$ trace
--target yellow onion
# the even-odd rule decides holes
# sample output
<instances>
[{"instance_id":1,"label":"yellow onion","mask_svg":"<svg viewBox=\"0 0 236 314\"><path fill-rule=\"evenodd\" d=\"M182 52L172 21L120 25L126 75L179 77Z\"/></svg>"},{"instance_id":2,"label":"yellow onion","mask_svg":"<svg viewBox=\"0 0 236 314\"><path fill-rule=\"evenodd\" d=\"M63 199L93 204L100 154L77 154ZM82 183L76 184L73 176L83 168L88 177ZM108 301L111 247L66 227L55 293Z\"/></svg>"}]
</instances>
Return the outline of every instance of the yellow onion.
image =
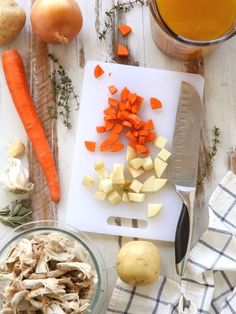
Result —
<instances>
[{"instance_id":1,"label":"yellow onion","mask_svg":"<svg viewBox=\"0 0 236 314\"><path fill-rule=\"evenodd\" d=\"M32 6L31 15L31 22L33 30L42 40L48 43L54 44L58 43L62 44L66 44L70 41L74 39L81 29L83 24L83 19L81 11L78 5L75 0L36 0Z\"/></svg>"}]
</instances>

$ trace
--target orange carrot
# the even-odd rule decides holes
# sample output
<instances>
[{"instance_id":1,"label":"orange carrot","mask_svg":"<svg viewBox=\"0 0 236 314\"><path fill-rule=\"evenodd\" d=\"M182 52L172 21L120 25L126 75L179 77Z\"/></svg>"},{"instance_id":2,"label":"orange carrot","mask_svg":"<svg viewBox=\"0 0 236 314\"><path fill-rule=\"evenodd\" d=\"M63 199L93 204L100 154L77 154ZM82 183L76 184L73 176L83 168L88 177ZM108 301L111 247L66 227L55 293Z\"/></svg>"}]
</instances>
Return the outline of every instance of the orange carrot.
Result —
<instances>
[{"instance_id":1,"label":"orange carrot","mask_svg":"<svg viewBox=\"0 0 236 314\"><path fill-rule=\"evenodd\" d=\"M118 141L112 146L111 151L113 152L117 152L123 149L124 148L124 144L123 144L119 141Z\"/></svg>"},{"instance_id":2,"label":"orange carrot","mask_svg":"<svg viewBox=\"0 0 236 314\"><path fill-rule=\"evenodd\" d=\"M128 50L124 45L120 44L118 46L118 56L123 57L127 57L129 54Z\"/></svg>"},{"instance_id":3,"label":"orange carrot","mask_svg":"<svg viewBox=\"0 0 236 314\"><path fill-rule=\"evenodd\" d=\"M113 123L109 121L105 121L105 127L106 131L110 131L114 126L114 124Z\"/></svg>"},{"instance_id":4,"label":"orange carrot","mask_svg":"<svg viewBox=\"0 0 236 314\"><path fill-rule=\"evenodd\" d=\"M106 115L116 114L116 113L115 109L109 106L110 107L108 107L102 112Z\"/></svg>"},{"instance_id":5,"label":"orange carrot","mask_svg":"<svg viewBox=\"0 0 236 314\"><path fill-rule=\"evenodd\" d=\"M110 106L117 107L119 106L119 101L117 101L117 100L112 98L108 98L108 102Z\"/></svg>"},{"instance_id":6,"label":"orange carrot","mask_svg":"<svg viewBox=\"0 0 236 314\"><path fill-rule=\"evenodd\" d=\"M124 128L124 126L120 124L116 124L112 130L112 133L117 134L121 133Z\"/></svg>"},{"instance_id":7,"label":"orange carrot","mask_svg":"<svg viewBox=\"0 0 236 314\"><path fill-rule=\"evenodd\" d=\"M137 96L134 92L132 95L131 93L128 97L129 100L132 105L136 102Z\"/></svg>"},{"instance_id":8,"label":"orange carrot","mask_svg":"<svg viewBox=\"0 0 236 314\"><path fill-rule=\"evenodd\" d=\"M41 122L36 112L29 88L22 59L19 53L14 50L8 50L2 54L2 60L3 68L7 84L15 106L31 142L39 163L41 166L45 175L50 192L51 198L54 202L58 202L60 199L60 188L59 179L52 153L49 145Z\"/></svg>"},{"instance_id":9,"label":"orange carrot","mask_svg":"<svg viewBox=\"0 0 236 314\"><path fill-rule=\"evenodd\" d=\"M109 139L105 139L107 140L104 140L100 146L100 151L105 152L106 151L110 151L110 143Z\"/></svg>"},{"instance_id":10,"label":"orange carrot","mask_svg":"<svg viewBox=\"0 0 236 314\"><path fill-rule=\"evenodd\" d=\"M87 149L88 150L91 152L95 152L96 148L96 142L90 141L86 141L84 142Z\"/></svg>"},{"instance_id":11,"label":"orange carrot","mask_svg":"<svg viewBox=\"0 0 236 314\"><path fill-rule=\"evenodd\" d=\"M104 70L102 69L100 65L96 65L95 69L94 70L94 75L96 79L98 78L104 74Z\"/></svg>"},{"instance_id":12,"label":"orange carrot","mask_svg":"<svg viewBox=\"0 0 236 314\"><path fill-rule=\"evenodd\" d=\"M121 92L121 97L122 101L126 101L127 100L130 93L130 92L127 87L124 87Z\"/></svg>"},{"instance_id":13,"label":"orange carrot","mask_svg":"<svg viewBox=\"0 0 236 314\"><path fill-rule=\"evenodd\" d=\"M119 134L110 133L109 138L110 145L111 144L113 144L118 141L119 135Z\"/></svg>"},{"instance_id":14,"label":"orange carrot","mask_svg":"<svg viewBox=\"0 0 236 314\"><path fill-rule=\"evenodd\" d=\"M145 143L145 136L139 136L139 144L144 145Z\"/></svg>"},{"instance_id":15,"label":"orange carrot","mask_svg":"<svg viewBox=\"0 0 236 314\"><path fill-rule=\"evenodd\" d=\"M123 120L122 125L129 128L132 128L132 123L128 121L124 121Z\"/></svg>"},{"instance_id":16,"label":"orange carrot","mask_svg":"<svg viewBox=\"0 0 236 314\"><path fill-rule=\"evenodd\" d=\"M117 93L118 89L113 85L110 85L108 88L110 92L112 95Z\"/></svg>"},{"instance_id":17,"label":"orange carrot","mask_svg":"<svg viewBox=\"0 0 236 314\"><path fill-rule=\"evenodd\" d=\"M137 152L141 154L147 154L149 151L146 146L138 144L137 143L136 148Z\"/></svg>"},{"instance_id":18,"label":"orange carrot","mask_svg":"<svg viewBox=\"0 0 236 314\"><path fill-rule=\"evenodd\" d=\"M152 120L151 119L145 122L145 126L144 129L148 131L153 130L154 129L154 125Z\"/></svg>"},{"instance_id":19,"label":"orange carrot","mask_svg":"<svg viewBox=\"0 0 236 314\"><path fill-rule=\"evenodd\" d=\"M154 141L156 137L156 133L154 132L149 132L149 133L146 137L146 141L145 139L146 143L151 142L153 142Z\"/></svg>"},{"instance_id":20,"label":"orange carrot","mask_svg":"<svg viewBox=\"0 0 236 314\"><path fill-rule=\"evenodd\" d=\"M151 108L153 109L157 109L162 108L162 104L161 101L156 98L152 97L150 99Z\"/></svg>"},{"instance_id":21,"label":"orange carrot","mask_svg":"<svg viewBox=\"0 0 236 314\"><path fill-rule=\"evenodd\" d=\"M116 120L117 118L117 117L114 113L113 115L109 115L105 116L104 120L107 121Z\"/></svg>"},{"instance_id":22,"label":"orange carrot","mask_svg":"<svg viewBox=\"0 0 236 314\"><path fill-rule=\"evenodd\" d=\"M98 126L97 128L96 126L97 133L102 133L106 132L106 128L103 126Z\"/></svg>"},{"instance_id":23,"label":"orange carrot","mask_svg":"<svg viewBox=\"0 0 236 314\"><path fill-rule=\"evenodd\" d=\"M133 133L129 131L126 133L126 137L132 141L132 142L136 142L137 140L137 138L132 134Z\"/></svg>"},{"instance_id":24,"label":"orange carrot","mask_svg":"<svg viewBox=\"0 0 236 314\"><path fill-rule=\"evenodd\" d=\"M123 36L127 36L132 30L133 29L129 26L125 24L121 24L123 25L119 25L118 28L120 32Z\"/></svg>"}]
</instances>

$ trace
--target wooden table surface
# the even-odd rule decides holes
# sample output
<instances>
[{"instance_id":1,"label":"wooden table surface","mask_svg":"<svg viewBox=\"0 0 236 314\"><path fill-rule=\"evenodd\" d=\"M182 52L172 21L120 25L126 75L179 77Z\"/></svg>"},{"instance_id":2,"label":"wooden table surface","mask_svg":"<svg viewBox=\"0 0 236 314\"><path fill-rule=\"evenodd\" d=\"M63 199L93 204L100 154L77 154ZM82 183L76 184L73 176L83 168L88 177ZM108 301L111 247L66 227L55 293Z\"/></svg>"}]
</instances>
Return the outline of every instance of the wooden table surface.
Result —
<instances>
[{"instance_id":1,"label":"wooden table surface","mask_svg":"<svg viewBox=\"0 0 236 314\"><path fill-rule=\"evenodd\" d=\"M46 106L51 101L50 92L50 85L47 78L52 68L47 56L49 51L54 53L69 73L77 90L80 91L83 78L83 69L88 60L114 60L118 62L123 61L116 58L116 52L117 44L121 39L116 26L124 21L133 27L133 32L125 41L131 54L125 63L162 69L201 73L205 77L204 124L202 132L202 142L200 156L200 173L204 167L204 162L208 154L210 144L211 130L215 125L221 129L221 143L213 165L211 176L205 181L204 188L198 195L196 203L196 214L194 228L194 242L205 229L208 221L207 204L211 193L228 169L228 153L236 144L236 90L235 86L236 74L236 37L221 46L210 55L202 59L190 62L181 62L170 59L161 53L156 47L151 36L148 7L142 7L138 5L128 13L120 13L115 15L114 27L107 35L106 41L99 42L97 31L103 28L105 11L112 7L114 0L79 0L84 19L84 25L82 31L76 39L67 46L47 46L32 34L29 19L30 8L33 0L18 0L27 13L27 23L21 34L10 44L5 47L1 48L1 52L7 49L18 49L24 58L26 68L36 106L50 140L59 167L62 190L62 198L57 207L50 202L44 178L29 145L27 157L32 180L35 184L35 193L31 197L33 205L35 219L48 219L57 218L62 221L64 220L73 155L77 121L79 112L73 110L73 129L69 132L65 129L60 121L51 121L48 117ZM0 169L2 170L6 162L6 149L10 140L18 137L28 142L20 121L13 107L6 85L2 70L0 67ZM130 239L104 235L90 234L90 236L102 253L107 266L110 296L117 277L115 270L115 257L121 244ZM175 270L174 255L174 248L172 243L164 243L158 242L162 259L161 273L173 279L178 280ZM17 197L0 189L0 206L4 206ZM0 236L4 235L9 229L0 225Z\"/></svg>"}]
</instances>

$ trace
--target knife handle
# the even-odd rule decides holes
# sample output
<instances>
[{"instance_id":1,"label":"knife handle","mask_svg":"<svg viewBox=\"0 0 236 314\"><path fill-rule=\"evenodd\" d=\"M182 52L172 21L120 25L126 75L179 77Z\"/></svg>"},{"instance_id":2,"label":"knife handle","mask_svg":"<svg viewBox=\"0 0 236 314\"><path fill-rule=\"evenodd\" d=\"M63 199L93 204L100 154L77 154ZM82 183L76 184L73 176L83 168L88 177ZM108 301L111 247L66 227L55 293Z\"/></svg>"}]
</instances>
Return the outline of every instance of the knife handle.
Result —
<instances>
[{"instance_id":1,"label":"knife handle","mask_svg":"<svg viewBox=\"0 0 236 314\"><path fill-rule=\"evenodd\" d=\"M176 190L178 194L179 194L183 201L182 211L181 212L177 226L175 240L175 247L176 269L177 273L181 276L183 276L188 258L189 252L191 247L191 243L193 227L194 206L195 192L195 188L189 188L180 186L176 186Z\"/></svg>"}]
</instances>

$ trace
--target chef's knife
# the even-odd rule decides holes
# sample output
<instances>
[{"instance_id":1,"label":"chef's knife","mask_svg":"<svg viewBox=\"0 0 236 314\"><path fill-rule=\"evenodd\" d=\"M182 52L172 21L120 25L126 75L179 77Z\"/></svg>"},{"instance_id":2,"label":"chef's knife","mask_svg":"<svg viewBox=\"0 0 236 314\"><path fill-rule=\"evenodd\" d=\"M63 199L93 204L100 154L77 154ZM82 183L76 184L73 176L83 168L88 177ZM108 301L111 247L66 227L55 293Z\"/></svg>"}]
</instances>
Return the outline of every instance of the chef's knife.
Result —
<instances>
[{"instance_id":1,"label":"chef's knife","mask_svg":"<svg viewBox=\"0 0 236 314\"><path fill-rule=\"evenodd\" d=\"M175 186L177 192L183 200L183 205L176 230L175 245L176 269L178 274L182 276L184 273L186 263L191 245L192 232L193 226L194 203L197 179L198 160L199 156L200 140L201 111L202 109L201 100L197 92L193 87L193 86L185 82L182 82L174 132L172 148L172 158L169 173L169 182Z\"/></svg>"}]
</instances>

